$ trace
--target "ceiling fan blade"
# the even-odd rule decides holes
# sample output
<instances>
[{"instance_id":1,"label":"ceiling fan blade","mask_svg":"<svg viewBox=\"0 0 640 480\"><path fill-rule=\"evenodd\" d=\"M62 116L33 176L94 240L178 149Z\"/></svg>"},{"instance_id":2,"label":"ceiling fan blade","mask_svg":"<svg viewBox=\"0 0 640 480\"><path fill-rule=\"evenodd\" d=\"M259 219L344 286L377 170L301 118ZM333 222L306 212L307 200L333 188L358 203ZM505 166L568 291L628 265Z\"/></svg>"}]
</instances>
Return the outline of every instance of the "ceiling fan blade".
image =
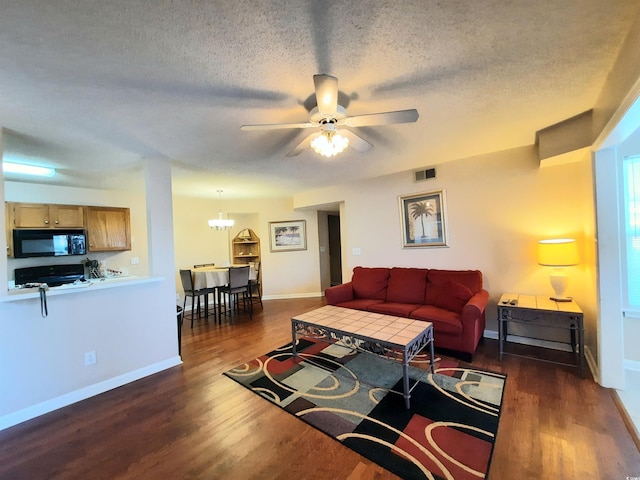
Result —
<instances>
[{"instance_id":1,"label":"ceiling fan blade","mask_svg":"<svg viewBox=\"0 0 640 480\"><path fill-rule=\"evenodd\" d=\"M268 124L246 125L241 125L241 130L249 131L254 130L272 130L276 129L299 128L307 128L317 126L317 125L311 123L305 122L307 123L299 123L277 124Z\"/></svg>"},{"instance_id":2,"label":"ceiling fan blade","mask_svg":"<svg viewBox=\"0 0 640 480\"><path fill-rule=\"evenodd\" d=\"M349 117L338 123L352 127L373 126L416 122L419 116L419 115L416 109L412 109L406 110L382 113L370 114Z\"/></svg>"},{"instance_id":3,"label":"ceiling fan blade","mask_svg":"<svg viewBox=\"0 0 640 480\"><path fill-rule=\"evenodd\" d=\"M305 150L310 149L310 142L316 137L321 134L319 132L318 133L314 133L306 137L292 150L285 156L289 157L293 157L298 155Z\"/></svg>"},{"instance_id":4,"label":"ceiling fan blade","mask_svg":"<svg viewBox=\"0 0 640 480\"><path fill-rule=\"evenodd\" d=\"M327 115L335 115L337 111L338 99L338 79L332 76L323 74L313 75L315 88L318 111L322 114Z\"/></svg>"},{"instance_id":5,"label":"ceiling fan blade","mask_svg":"<svg viewBox=\"0 0 640 480\"><path fill-rule=\"evenodd\" d=\"M342 129L337 131L337 133L349 139L349 147L351 147L357 151L362 153L367 151L374 147L373 145L351 131Z\"/></svg>"}]
</instances>

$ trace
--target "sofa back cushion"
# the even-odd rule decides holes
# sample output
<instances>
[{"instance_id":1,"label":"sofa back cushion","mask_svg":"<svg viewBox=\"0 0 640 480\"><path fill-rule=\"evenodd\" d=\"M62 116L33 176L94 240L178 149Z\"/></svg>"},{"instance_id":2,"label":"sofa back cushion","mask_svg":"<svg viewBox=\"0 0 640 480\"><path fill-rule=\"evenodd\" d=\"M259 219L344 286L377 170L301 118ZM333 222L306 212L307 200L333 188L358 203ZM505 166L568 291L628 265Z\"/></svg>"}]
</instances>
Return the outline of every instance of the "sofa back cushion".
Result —
<instances>
[{"instance_id":1,"label":"sofa back cushion","mask_svg":"<svg viewBox=\"0 0 640 480\"><path fill-rule=\"evenodd\" d=\"M427 305L435 306L456 313L462 313L464 307L468 301L473 295L472 291L465 285L451 280L447 280L437 283L430 283L427 288L426 299Z\"/></svg>"},{"instance_id":2,"label":"sofa back cushion","mask_svg":"<svg viewBox=\"0 0 640 480\"><path fill-rule=\"evenodd\" d=\"M427 282L427 269L411 268L391 268L389 276L386 302L413 304L423 304L425 298L425 294Z\"/></svg>"},{"instance_id":3,"label":"sofa back cushion","mask_svg":"<svg viewBox=\"0 0 640 480\"><path fill-rule=\"evenodd\" d=\"M354 298L385 300L386 299L389 268L377 268L355 267L353 272L352 281L353 290L354 294Z\"/></svg>"},{"instance_id":4,"label":"sofa back cushion","mask_svg":"<svg viewBox=\"0 0 640 480\"><path fill-rule=\"evenodd\" d=\"M446 282L448 280L459 283L470 289L473 295L483 289L482 274L479 270L446 270L430 269L428 272L428 279L429 283L428 288L433 284Z\"/></svg>"}]
</instances>

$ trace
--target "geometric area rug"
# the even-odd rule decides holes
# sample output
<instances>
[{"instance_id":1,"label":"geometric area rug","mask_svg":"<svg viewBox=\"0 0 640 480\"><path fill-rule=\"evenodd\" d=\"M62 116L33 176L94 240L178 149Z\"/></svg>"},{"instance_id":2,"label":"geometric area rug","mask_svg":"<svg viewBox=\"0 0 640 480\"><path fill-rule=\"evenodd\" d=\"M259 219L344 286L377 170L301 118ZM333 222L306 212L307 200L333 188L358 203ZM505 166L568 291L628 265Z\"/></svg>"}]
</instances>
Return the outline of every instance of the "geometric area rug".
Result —
<instances>
[{"instance_id":1,"label":"geometric area rug","mask_svg":"<svg viewBox=\"0 0 640 480\"><path fill-rule=\"evenodd\" d=\"M409 479L485 479L489 468L499 422L506 375L478 369L451 359L435 359L435 374L431 374L427 355L418 355L410 367L411 391L410 409L406 410L402 390L402 365L393 359L354 350L337 342L301 337L297 345L298 358L293 359L291 343L223 373L228 377L402 478Z\"/></svg>"}]
</instances>

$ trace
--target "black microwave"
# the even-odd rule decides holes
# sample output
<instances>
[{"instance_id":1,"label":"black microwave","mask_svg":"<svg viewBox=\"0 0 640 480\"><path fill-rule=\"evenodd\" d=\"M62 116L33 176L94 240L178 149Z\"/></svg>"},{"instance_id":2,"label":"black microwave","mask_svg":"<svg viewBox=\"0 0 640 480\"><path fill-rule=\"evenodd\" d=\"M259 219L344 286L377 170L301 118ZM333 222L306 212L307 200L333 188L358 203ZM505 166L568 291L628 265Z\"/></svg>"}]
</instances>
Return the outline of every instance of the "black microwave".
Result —
<instances>
[{"instance_id":1,"label":"black microwave","mask_svg":"<svg viewBox=\"0 0 640 480\"><path fill-rule=\"evenodd\" d=\"M70 230L48 229L37 230L13 229L13 246L15 258L40 257L82 255L86 255L86 235L84 230Z\"/></svg>"}]
</instances>

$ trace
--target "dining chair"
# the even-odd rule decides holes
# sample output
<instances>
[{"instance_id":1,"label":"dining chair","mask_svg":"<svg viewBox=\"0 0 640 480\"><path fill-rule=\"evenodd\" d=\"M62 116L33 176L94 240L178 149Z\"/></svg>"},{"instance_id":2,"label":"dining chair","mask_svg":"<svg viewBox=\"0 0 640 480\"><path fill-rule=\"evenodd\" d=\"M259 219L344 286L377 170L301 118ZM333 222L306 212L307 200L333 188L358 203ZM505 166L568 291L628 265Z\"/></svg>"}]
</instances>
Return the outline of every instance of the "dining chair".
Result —
<instances>
[{"instance_id":1,"label":"dining chair","mask_svg":"<svg viewBox=\"0 0 640 480\"><path fill-rule=\"evenodd\" d=\"M256 277L255 280L249 280L250 285L250 289L251 301L254 302L258 301L262 307L262 289L260 279L260 262L253 262L253 267L256 273Z\"/></svg>"},{"instance_id":2,"label":"dining chair","mask_svg":"<svg viewBox=\"0 0 640 480\"><path fill-rule=\"evenodd\" d=\"M176 306L177 316L177 325L178 347L178 352L180 356L181 354L181 345L182 329L184 314L184 309L178 305Z\"/></svg>"},{"instance_id":3,"label":"dining chair","mask_svg":"<svg viewBox=\"0 0 640 480\"><path fill-rule=\"evenodd\" d=\"M223 314L228 315L233 319L235 312L240 312L240 295L242 295L242 311L249 313L250 318L252 318L253 310L253 303L251 300L251 293L249 281L249 273L250 267L248 265L237 267L229 267L229 284L218 288L218 298L219 318L221 319ZM227 298L229 303L227 309Z\"/></svg>"},{"instance_id":4,"label":"dining chair","mask_svg":"<svg viewBox=\"0 0 640 480\"><path fill-rule=\"evenodd\" d=\"M193 328L194 314L194 304L197 297L197 307L198 317L201 317L200 301L200 297L205 296L205 318L208 319L208 294L213 293L213 289L202 289L194 290L193 278L191 270L185 269L180 269L180 276L184 294L183 311L186 306L187 298L191 297L191 328Z\"/></svg>"},{"instance_id":5,"label":"dining chair","mask_svg":"<svg viewBox=\"0 0 640 480\"><path fill-rule=\"evenodd\" d=\"M203 264L196 264L195 263L194 268L213 267L215 266L215 263L207 263Z\"/></svg>"}]
</instances>

